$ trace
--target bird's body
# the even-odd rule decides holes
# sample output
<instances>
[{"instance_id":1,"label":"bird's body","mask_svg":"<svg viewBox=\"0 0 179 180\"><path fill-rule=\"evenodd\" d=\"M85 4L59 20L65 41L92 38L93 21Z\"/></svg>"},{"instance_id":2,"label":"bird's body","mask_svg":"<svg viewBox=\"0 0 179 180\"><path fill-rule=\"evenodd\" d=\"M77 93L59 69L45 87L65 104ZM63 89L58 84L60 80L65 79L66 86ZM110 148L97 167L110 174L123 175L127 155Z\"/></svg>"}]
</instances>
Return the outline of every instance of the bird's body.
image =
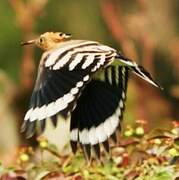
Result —
<instances>
[{"instance_id":1,"label":"bird's body","mask_svg":"<svg viewBox=\"0 0 179 180\"><path fill-rule=\"evenodd\" d=\"M35 132L36 121L40 124L41 130L43 131L45 127L46 118L51 118L54 125L56 126L57 122L57 114L59 114L66 118L67 116L71 115L70 135L71 144L73 152L75 152L77 148L77 143L81 144L87 158L90 158L91 148L93 147L97 155L100 156L100 144L103 144L104 148L109 151L108 139L111 137L115 140L115 132L120 126L125 106L126 95L128 76L129 71L132 71L147 81L156 86L158 86L147 72L140 66L126 58L114 49L94 41L80 40L69 40L69 35L61 33L45 33L36 40L25 43L24 44L34 43L45 51L40 61L38 74L31 100L29 109L24 119L23 130L27 132L28 137L32 136Z\"/></svg>"}]
</instances>

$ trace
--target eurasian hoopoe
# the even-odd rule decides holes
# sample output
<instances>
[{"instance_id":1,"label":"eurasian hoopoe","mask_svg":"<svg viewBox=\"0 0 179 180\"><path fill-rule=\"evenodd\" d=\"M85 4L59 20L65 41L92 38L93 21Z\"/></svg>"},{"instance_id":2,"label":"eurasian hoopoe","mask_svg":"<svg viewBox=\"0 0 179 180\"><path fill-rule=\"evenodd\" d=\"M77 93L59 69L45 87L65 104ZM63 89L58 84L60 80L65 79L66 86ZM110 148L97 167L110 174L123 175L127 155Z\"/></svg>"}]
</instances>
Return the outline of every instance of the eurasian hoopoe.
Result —
<instances>
[{"instance_id":1,"label":"eurasian hoopoe","mask_svg":"<svg viewBox=\"0 0 179 180\"><path fill-rule=\"evenodd\" d=\"M74 153L76 152L78 142L82 147L86 158L90 160L91 154L91 148L93 148L97 156L100 157L100 148L101 144L108 153L110 149L108 141L110 137L116 142L116 132L120 125L125 107L126 94L128 79L128 73L131 71L135 73L142 78L156 87L160 87L152 78L150 74L141 66L139 66L134 62L125 57L119 52L112 48L94 41L82 40L70 40L70 35L68 34L56 32L46 32L36 39L21 44L23 45L34 44L41 48L44 52L40 61L37 78L30 102L30 106L25 116L23 125L22 126L22 131L26 131L27 138L35 134L36 127L36 123L38 123L42 133L44 131L47 118L51 118L53 124L56 128L57 122L57 115L59 114L66 118L71 115L70 134L71 147Z\"/></svg>"}]
</instances>

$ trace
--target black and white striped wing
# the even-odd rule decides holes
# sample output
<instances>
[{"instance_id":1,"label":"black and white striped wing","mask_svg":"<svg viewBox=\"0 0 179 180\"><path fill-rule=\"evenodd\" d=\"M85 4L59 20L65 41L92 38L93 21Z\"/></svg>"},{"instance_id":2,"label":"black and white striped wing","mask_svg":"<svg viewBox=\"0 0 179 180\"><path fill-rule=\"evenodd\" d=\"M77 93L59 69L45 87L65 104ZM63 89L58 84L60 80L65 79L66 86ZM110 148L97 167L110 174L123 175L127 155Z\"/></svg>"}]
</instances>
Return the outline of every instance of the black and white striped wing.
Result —
<instances>
[{"instance_id":1,"label":"black and white striped wing","mask_svg":"<svg viewBox=\"0 0 179 180\"><path fill-rule=\"evenodd\" d=\"M115 49L109 47L98 43L99 42L90 41L78 40L74 40L69 43L71 44L66 43L66 46L63 46L52 53L48 55L48 57L45 62L45 67L49 67L53 70L58 70L65 66L68 66L69 71L73 71L76 67L80 67L82 71L83 70L86 70L92 73L96 72L98 69L112 61L116 55L117 54Z\"/></svg>"},{"instance_id":2,"label":"black and white striped wing","mask_svg":"<svg viewBox=\"0 0 179 180\"><path fill-rule=\"evenodd\" d=\"M76 152L77 146L78 141L83 148L83 149L87 159L91 158L90 157L91 149L92 147L94 149L97 156L100 157L100 144L103 144L104 148L109 152L109 147L108 140L111 136L116 142L115 132L120 126L120 121L122 120L123 112L125 107L126 93L128 78L128 68L119 66L109 66L101 73L104 77L103 81L97 79L93 79L85 88L81 97L77 101L77 105L71 116L71 124L70 131L71 144L73 152Z\"/></svg>"},{"instance_id":3,"label":"black and white striped wing","mask_svg":"<svg viewBox=\"0 0 179 180\"><path fill-rule=\"evenodd\" d=\"M88 74L84 72L80 72L76 70L74 71L69 71L65 68L63 68L59 71L52 71L48 69L44 69L40 76L40 78L37 82L32 95L30 103L30 107L24 118L24 126L26 127L22 128L27 131L27 136L30 137L35 131L36 120L38 120L41 126L43 132L45 125L46 118L51 118L54 125L56 126L57 122L57 118L56 116L59 112L62 116L67 117L68 113L74 108L76 99L77 99L81 92L86 82L87 82L91 79L90 78Z\"/></svg>"},{"instance_id":4,"label":"black and white striped wing","mask_svg":"<svg viewBox=\"0 0 179 180\"><path fill-rule=\"evenodd\" d=\"M76 44L69 45L62 48L57 49L53 52L50 53L45 56L40 64L39 71L37 79L30 103L30 107L24 118L24 123L22 127L22 131L26 131L27 137L31 137L35 132L36 123L38 119L42 132L45 127L46 118L51 118L54 125L56 126L57 122L57 118L56 116L58 113L66 117L74 108L77 100L86 84L90 81L92 75L98 70L103 67L111 61L115 55L115 51L112 49L94 42L86 41L80 44L77 40Z\"/></svg>"}]
</instances>

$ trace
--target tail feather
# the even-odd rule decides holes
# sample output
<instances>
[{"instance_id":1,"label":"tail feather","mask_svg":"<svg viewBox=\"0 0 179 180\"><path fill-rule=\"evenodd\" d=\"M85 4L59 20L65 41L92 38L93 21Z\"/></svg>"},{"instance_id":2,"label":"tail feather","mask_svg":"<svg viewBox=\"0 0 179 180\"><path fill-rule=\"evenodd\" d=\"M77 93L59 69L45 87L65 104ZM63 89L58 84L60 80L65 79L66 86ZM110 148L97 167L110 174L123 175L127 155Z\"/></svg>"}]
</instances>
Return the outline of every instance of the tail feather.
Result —
<instances>
[{"instance_id":1,"label":"tail feather","mask_svg":"<svg viewBox=\"0 0 179 180\"><path fill-rule=\"evenodd\" d=\"M163 89L152 77L149 72L145 70L142 66L135 64L137 66L132 67L132 69L133 69L135 74L137 75L151 84L161 89Z\"/></svg>"},{"instance_id":2,"label":"tail feather","mask_svg":"<svg viewBox=\"0 0 179 180\"><path fill-rule=\"evenodd\" d=\"M116 57L116 59L120 60L120 65L122 62L122 65L127 66L128 66L130 70L131 70L137 75L141 78L153 85L161 89L163 89L152 77L148 71L144 69L145 68L137 64L129 59L125 57L121 54L118 54Z\"/></svg>"}]
</instances>

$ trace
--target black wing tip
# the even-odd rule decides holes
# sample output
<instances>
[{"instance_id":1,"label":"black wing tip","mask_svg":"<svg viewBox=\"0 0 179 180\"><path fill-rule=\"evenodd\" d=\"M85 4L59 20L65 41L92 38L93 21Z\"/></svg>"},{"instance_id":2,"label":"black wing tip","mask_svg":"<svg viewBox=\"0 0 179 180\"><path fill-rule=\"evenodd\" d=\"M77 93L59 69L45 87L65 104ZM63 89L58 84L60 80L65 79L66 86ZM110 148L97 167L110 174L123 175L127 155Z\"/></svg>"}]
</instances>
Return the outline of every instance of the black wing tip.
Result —
<instances>
[{"instance_id":1,"label":"black wing tip","mask_svg":"<svg viewBox=\"0 0 179 180\"><path fill-rule=\"evenodd\" d=\"M58 123L58 118L56 114L50 117L51 119L52 125L53 123L54 128L56 128Z\"/></svg>"},{"instance_id":2,"label":"black wing tip","mask_svg":"<svg viewBox=\"0 0 179 180\"><path fill-rule=\"evenodd\" d=\"M31 138L35 135L36 131L35 127L36 129L36 122L30 122L27 128L26 133L26 137L27 139Z\"/></svg>"},{"instance_id":3,"label":"black wing tip","mask_svg":"<svg viewBox=\"0 0 179 180\"><path fill-rule=\"evenodd\" d=\"M84 155L87 162L90 162L91 160L91 145L89 144L83 144L85 145L81 145L83 149Z\"/></svg>"},{"instance_id":4,"label":"black wing tip","mask_svg":"<svg viewBox=\"0 0 179 180\"><path fill-rule=\"evenodd\" d=\"M39 121L40 125L38 126L40 127L40 131L42 134L45 130L46 126L46 119L43 119Z\"/></svg>"},{"instance_id":5,"label":"black wing tip","mask_svg":"<svg viewBox=\"0 0 179 180\"><path fill-rule=\"evenodd\" d=\"M70 144L73 154L76 154L77 150L77 142L75 141L70 141Z\"/></svg>"},{"instance_id":6,"label":"black wing tip","mask_svg":"<svg viewBox=\"0 0 179 180\"><path fill-rule=\"evenodd\" d=\"M28 139L32 138L35 134L35 132L32 132L28 134L26 132L26 139Z\"/></svg>"},{"instance_id":7,"label":"black wing tip","mask_svg":"<svg viewBox=\"0 0 179 180\"><path fill-rule=\"evenodd\" d=\"M101 151L100 144L96 144L92 146L94 152L97 159L98 161L99 159L100 164L102 162L101 157Z\"/></svg>"},{"instance_id":8,"label":"black wing tip","mask_svg":"<svg viewBox=\"0 0 179 180\"><path fill-rule=\"evenodd\" d=\"M116 143L117 145L118 140L117 142L117 136L116 131L111 135L110 139L111 138L115 145Z\"/></svg>"},{"instance_id":9,"label":"black wing tip","mask_svg":"<svg viewBox=\"0 0 179 180\"><path fill-rule=\"evenodd\" d=\"M27 123L29 122L24 120L20 128L20 133L24 133L26 131L27 127Z\"/></svg>"},{"instance_id":10,"label":"black wing tip","mask_svg":"<svg viewBox=\"0 0 179 180\"><path fill-rule=\"evenodd\" d=\"M21 134L22 133L26 133L25 134L26 139L30 139L31 138L35 135L36 131L36 122L35 121L31 122L28 120L24 120L24 121L20 129Z\"/></svg>"},{"instance_id":11,"label":"black wing tip","mask_svg":"<svg viewBox=\"0 0 179 180\"><path fill-rule=\"evenodd\" d=\"M105 150L109 155L110 153L110 149L108 139L102 143Z\"/></svg>"}]
</instances>

